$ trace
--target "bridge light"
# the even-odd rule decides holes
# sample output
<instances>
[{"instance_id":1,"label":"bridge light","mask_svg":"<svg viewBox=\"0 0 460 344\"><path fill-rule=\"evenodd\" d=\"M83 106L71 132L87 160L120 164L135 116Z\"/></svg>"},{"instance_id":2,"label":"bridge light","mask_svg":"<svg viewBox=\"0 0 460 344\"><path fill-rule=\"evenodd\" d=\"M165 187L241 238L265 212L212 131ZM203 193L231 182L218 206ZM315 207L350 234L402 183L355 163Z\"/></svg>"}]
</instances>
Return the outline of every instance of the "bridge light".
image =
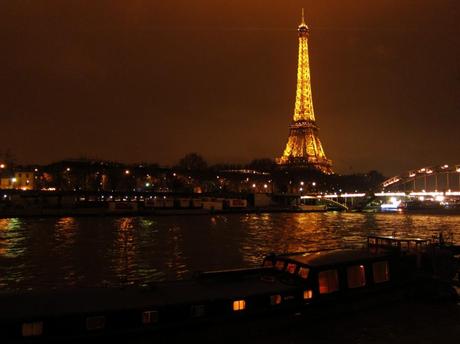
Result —
<instances>
[{"instance_id":1,"label":"bridge light","mask_svg":"<svg viewBox=\"0 0 460 344\"><path fill-rule=\"evenodd\" d=\"M446 164L444 165L440 168L445 169L449 167L447 164Z\"/></svg>"}]
</instances>

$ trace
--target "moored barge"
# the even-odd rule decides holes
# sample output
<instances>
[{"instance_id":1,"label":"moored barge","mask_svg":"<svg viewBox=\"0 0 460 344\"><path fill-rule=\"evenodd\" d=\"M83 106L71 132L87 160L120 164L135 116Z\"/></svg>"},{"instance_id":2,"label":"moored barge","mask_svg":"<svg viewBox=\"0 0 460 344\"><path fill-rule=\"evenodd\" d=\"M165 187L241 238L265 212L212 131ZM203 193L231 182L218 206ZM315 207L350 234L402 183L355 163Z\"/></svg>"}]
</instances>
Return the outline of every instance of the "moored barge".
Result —
<instances>
[{"instance_id":1,"label":"moored barge","mask_svg":"<svg viewBox=\"0 0 460 344\"><path fill-rule=\"evenodd\" d=\"M82 289L45 292L7 292L0 294L0 337L11 340L65 338L110 334L153 331L212 321L224 321L262 316L281 316L298 312L311 312L312 316L338 307L347 310L368 306L380 302L399 300L403 297L413 295L426 297L439 295L454 296L450 286L458 276L457 252L459 247L435 243L425 239L370 236L365 248L278 254L271 254L265 257L261 267L255 268L205 272L190 280L159 283L141 287Z\"/></svg>"}]
</instances>

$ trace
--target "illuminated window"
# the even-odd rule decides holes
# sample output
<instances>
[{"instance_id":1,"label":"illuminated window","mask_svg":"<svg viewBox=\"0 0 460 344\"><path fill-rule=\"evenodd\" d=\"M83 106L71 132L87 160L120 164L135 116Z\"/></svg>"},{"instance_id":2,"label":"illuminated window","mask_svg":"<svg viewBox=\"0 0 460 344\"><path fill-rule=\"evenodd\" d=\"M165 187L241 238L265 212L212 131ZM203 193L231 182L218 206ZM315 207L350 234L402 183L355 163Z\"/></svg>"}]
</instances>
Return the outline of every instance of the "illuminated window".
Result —
<instances>
[{"instance_id":1,"label":"illuminated window","mask_svg":"<svg viewBox=\"0 0 460 344\"><path fill-rule=\"evenodd\" d=\"M246 306L245 301L246 300L237 300L233 302L233 310L236 311L240 311L244 310Z\"/></svg>"},{"instance_id":2,"label":"illuminated window","mask_svg":"<svg viewBox=\"0 0 460 344\"><path fill-rule=\"evenodd\" d=\"M142 314L142 323L145 324L149 324L158 322L158 311L144 311Z\"/></svg>"},{"instance_id":3,"label":"illuminated window","mask_svg":"<svg viewBox=\"0 0 460 344\"><path fill-rule=\"evenodd\" d=\"M281 303L282 299L281 295L277 294L278 295L273 295L270 297L270 301L271 305L279 305Z\"/></svg>"},{"instance_id":4,"label":"illuminated window","mask_svg":"<svg viewBox=\"0 0 460 344\"><path fill-rule=\"evenodd\" d=\"M26 337L35 336L39 336L43 334L43 322L31 322L29 323L23 323L22 326L22 336Z\"/></svg>"},{"instance_id":5,"label":"illuminated window","mask_svg":"<svg viewBox=\"0 0 460 344\"><path fill-rule=\"evenodd\" d=\"M356 288L364 286L366 284L365 273L365 269L363 265L358 265L354 266L351 266L347 268L347 275L348 287L351 288Z\"/></svg>"},{"instance_id":6,"label":"illuminated window","mask_svg":"<svg viewBox=\"0 0 460 344\"><path fill-rule=\"evenodd\" d=\"M305 290L303 294L303 298L306 299L311 299L313 297L313 293L312 290Z\"/></svg>"},{"instance_id":7,"label":"illuminated window","mask_svg":"<svg viewBox=\"0 0 460 344\"><path fill-rule=\"evenodd\" d=\"M325 294L333 292L339 290L338 274L337 270L327 270L325 271L321 271L318 276L319 282L319 288L320 294Z\"/></svg>"},{"instance_id":8,"label":"illuminated window","mask_svg":"<svg viewBox=\"0 0 460 344\"><path fill-rule=\"evenodd\" d=\"M373 263L373 273L374 283L381 283L385 282L389 280L389 269L388 262L386 261L380 261L382 262L377 262Z\"/></svg>"},{"instance_id":9,"label":"illuminated window","mask_svg":"<svg viewBox=\"0 0 460 344\"><path fill-rule=\"evenodd\" d=\"M300 268L298 273L301 278L306 279L308 278L309 270L309 268L304 267L300 267Z\"/></svg>"},{"instance_id":10,"label":"illuminated window","mask_svg":"<svg viewBox=\"0 0 460 344\"><path fill-rule=\"evenodd\" d=\"M275 267L276 269L281 271L282 270L284 269L285 262L281 260L277 260L279 261L276 261Z\"/></svg>"},{"instance_id":11,"label":"illuminated window","mask_svg":"<svg viewBox=\"0 0 460 344\"><path fill-rule=\"evenodd\" d=\"M294 274L297 266L295 263L288 263L287 267L287 271L292 274Z\"/></svg>"},{"instance_id":12,"label":"illuminated window","mask_svg":"<svg viewBox=\"0 0 460 344\"><path fill-rule=\"evenodd\" d=\"M105 328L106 319L105 316L93 316L91 317L87 317L86 320L86 329L89 330L97 330Z\"/></svg>"}]
</instances>

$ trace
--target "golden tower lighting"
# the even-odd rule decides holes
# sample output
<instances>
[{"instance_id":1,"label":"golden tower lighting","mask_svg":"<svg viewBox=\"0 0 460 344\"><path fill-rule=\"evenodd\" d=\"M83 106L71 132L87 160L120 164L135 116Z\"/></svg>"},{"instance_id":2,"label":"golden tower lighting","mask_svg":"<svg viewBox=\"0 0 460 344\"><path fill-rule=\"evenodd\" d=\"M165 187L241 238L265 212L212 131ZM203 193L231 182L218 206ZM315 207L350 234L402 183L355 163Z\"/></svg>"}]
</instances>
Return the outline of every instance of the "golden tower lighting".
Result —
<instances>
[{"instance_id":1,"label":"golden tower lighting","mask_svg":"<svg viewBox=\"0 0 460 344\"><path fill-rule=\"evenodd\" d=\"M295 109L292 123L289 128L289 136L287 144L283 154L277 161L278 164L283 166L308 167L317 169L325 173L329 174L333 173L331 168L332 164L331 160L327 159L318 135L318 128L316 124L313 106L310 75L308 48L308 43L309 29L304 20L304 12L302 8L302 21L298 28L299 43L296 96Z\"/></svg>"}]
</instances>

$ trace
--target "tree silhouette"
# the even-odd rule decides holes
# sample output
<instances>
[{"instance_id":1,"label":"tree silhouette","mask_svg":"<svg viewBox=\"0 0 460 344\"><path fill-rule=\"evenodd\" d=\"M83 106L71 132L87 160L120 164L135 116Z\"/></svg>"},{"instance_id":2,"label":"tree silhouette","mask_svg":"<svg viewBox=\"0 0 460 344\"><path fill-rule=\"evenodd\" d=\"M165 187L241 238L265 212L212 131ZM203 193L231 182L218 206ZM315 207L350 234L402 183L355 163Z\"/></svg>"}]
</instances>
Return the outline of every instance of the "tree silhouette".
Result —
<instances>
[{"instance_id":1,"label":"tree silhouette","mask_svg":"<svg viewBox=\"0 0 460 344\"><path fill-rule=\"evenodd\" d=\"M205 161L203 157L196 153L190 153L186 155L179 161L178 166L180 169L192 171L197 170L205 170L208 166L206 161Z\"/></svg>"}]
</instances>

